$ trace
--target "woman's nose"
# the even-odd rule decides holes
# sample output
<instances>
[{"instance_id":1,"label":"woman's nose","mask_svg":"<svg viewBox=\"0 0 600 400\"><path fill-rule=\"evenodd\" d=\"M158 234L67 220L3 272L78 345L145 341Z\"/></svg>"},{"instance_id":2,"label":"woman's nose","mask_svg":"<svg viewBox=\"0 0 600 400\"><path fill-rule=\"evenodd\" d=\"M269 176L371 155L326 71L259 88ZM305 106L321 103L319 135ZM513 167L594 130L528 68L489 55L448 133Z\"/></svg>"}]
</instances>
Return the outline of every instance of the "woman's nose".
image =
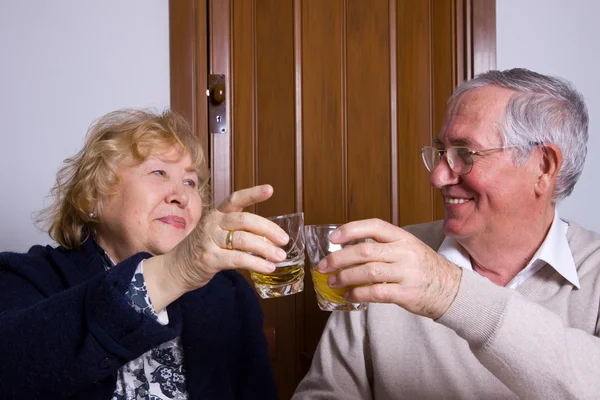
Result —
<instances>
[{"instance_id":1,"label":"woman's nose","mask_svg":"<svg viewBox=\"0 0 600 400\"><path fill-rule=\"evenodd\" d=\"M171 189L171 192L166 196L165 201L170 204L175 204L182 208L186 207L189 201L189 197L186 190L186 186L183 184L174 184Z\"/></svg>"},{"instance_id":2,"label":"woman's nose","mask_svg":"<svg viewBox=\"0 0 600 400\"><path fill-rule=\"evenodd\" d=\"M446 157L442 157L440 161L436 166L431 172L430 177L430 181L432 186L438 189L440 189L445 186L452 185L458 183L460 175L455 172L451 169L448 161Z\"/></svg>"}]
</instances>

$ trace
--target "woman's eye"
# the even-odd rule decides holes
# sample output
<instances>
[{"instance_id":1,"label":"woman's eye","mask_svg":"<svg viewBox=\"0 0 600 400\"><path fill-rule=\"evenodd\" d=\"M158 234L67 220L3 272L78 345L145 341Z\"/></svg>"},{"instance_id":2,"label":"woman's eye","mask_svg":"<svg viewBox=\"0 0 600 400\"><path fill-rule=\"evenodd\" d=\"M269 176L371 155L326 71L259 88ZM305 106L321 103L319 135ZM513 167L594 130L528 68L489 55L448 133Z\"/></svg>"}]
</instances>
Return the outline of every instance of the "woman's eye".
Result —
<instances>
[{"instance_id":1,"label":"woman's eye","mask_svg":"<svg viewBox=\"0 0 600 400\"><path fill-rule=\"evenodd\" d=\"M166 172L162 170L154 170L156 171L152 171L152 175L153 174L161 176L166 176Z\"/></svg>"},{"instance_id":2,"label":"woman's eye","mask_svg":"<svg viewBox=\"0 0 600 400\"><path fill-rule=\"evenodd\" d=\"M191 180L185 180L184 183L185 185L189 185L190 187L195 188L197 186L195 181Z\"/></svg>"}]
</instances>

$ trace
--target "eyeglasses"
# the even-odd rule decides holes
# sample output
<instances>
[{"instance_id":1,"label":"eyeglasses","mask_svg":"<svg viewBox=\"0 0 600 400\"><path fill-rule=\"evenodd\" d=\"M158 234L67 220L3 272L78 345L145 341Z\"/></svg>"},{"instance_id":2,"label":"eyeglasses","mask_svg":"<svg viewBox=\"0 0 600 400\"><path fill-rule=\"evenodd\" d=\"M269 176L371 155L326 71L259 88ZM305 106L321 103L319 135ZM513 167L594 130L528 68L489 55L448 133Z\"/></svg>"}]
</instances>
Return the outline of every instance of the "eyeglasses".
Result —
<instances>
[{"instance_id":1,"label":"eyeglasses","mask_svg":"<svg viewBox=\"0 0 600 400\"><path fill-rule=\"evenodd\" d=\"M440 149L430 146L426 146L421 149L422 158L428 171L432 172L442 159L445 153L448 164L452 171L453 171L459 175L464 175L471 172L474 162L473 155L481 155L488 152L518 147L526 147L524 146L515 145L479 150L475 150L465 147L455 146L444 149ZM534 146L539 144L538 142L533 142L529 145Z\"/></svg>"}]
</instances>

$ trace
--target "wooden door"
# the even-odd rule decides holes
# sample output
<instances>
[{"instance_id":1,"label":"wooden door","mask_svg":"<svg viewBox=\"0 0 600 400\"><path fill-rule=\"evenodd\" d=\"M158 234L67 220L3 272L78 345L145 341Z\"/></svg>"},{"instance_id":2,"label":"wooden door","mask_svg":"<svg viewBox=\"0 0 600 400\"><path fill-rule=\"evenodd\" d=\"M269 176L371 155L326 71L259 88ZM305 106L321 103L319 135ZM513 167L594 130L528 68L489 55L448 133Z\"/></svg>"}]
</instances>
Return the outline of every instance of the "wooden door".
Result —
<instances>
[{"instance_id":1,"label":"wooden door","mask_svg":"<svg viewBox=\"0 0 600 400\"><path fill-rule=\"evenodd\" d=\"M184 92L188 101L172 103L173 107L194 115L198 132L206 132L206 123L199 122L205 115L206 99L202 88L198 88L199 73L224 73L227 79L228 117L228 134L206 135L213 173L212 177L216 204L232 190L268 182L276 188L274 198L249 210L265 216L304 211L306 224L339 223L366 218L380 218L402 226L442 218L442 207L437 194L430 189L428 174L421 161L419 148L430 143L440 127L447 99L457 83L479 72L495 67L495 0L207 0L172 0L171 16L193 15L198 26L204 17L209 29L188 28L183 34L171 28L172 87L178 88L173 95ZM265 325L275 336L272 359L281 399L289 398L307 369L329 314L318 309L308 272L304 292L297 295L261 301L265 316ZM208 44L206 69L202 72L202 39ZM191 65L183 74L173 74L173 63ZM179 48L189 49L183 58L172 50L174 39Z\"/></svg>"}]
</instances>

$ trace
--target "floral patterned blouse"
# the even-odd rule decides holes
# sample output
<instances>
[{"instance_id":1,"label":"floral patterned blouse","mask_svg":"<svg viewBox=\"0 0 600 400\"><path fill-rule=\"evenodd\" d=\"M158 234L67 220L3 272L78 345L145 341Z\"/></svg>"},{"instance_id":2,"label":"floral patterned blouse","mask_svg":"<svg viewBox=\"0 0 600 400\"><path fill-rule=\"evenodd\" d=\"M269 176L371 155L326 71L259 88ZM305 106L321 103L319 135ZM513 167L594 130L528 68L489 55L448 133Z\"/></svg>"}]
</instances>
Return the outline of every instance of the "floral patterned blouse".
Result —
<instances>
[{"instance_id":1,"label":"floral patterned blouse","mask_svg":"<svg viewBox=\"0 0 600 400\"><path fill-rule=\"evenodd\" d=\"M170 341L166 342L147 352L138 358L127 363L118 371L117 384L112 400L136 400L140 399L159 400L173 399L178 400L189 399L185 387L185 370L183 364L183 353L181 343L181 339L178 337ZM143 260L137 267L129 287L125 294L133 308L150 316L163 325L169 324L168 315L166 309L157 314L152 307L151 301L148 295L143 275ZM98 245L104 259L105 269L110 269L115 264L105 251Z\"/></svg>"}]
</instances>

